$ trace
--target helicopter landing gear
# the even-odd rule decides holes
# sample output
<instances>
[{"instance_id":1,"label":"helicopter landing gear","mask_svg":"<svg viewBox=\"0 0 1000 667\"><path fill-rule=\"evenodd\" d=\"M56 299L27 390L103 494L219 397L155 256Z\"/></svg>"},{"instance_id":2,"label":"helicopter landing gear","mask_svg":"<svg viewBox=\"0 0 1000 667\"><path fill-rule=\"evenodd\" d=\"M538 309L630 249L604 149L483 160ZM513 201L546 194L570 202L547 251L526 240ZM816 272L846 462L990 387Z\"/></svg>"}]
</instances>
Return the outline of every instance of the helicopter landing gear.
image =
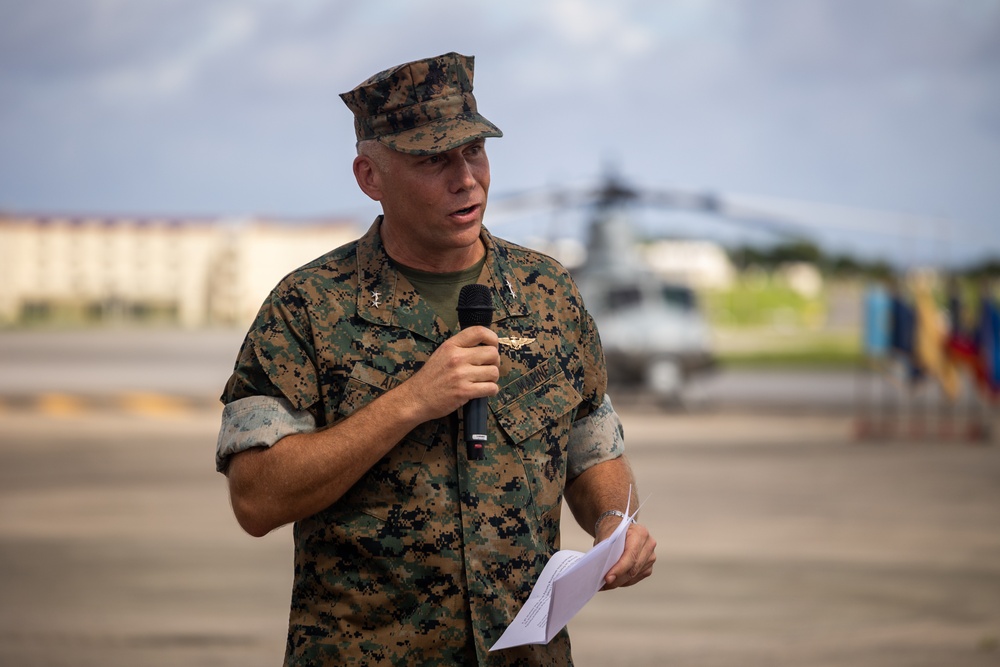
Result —
<instances>
[{"instance_id":1,"label":"helicopter landing gear","mask_svg":"<svg viewBox=\"0 0 1000 667\"><path fill-rule=\"evenodd\" d=\"M678 362L672 359L659 359L652 362L647 371L646 382L648 389L656 395L660 402L669 406L680 406L683 401L684 377L683 372Z\"/></svg>"}]
</instances>

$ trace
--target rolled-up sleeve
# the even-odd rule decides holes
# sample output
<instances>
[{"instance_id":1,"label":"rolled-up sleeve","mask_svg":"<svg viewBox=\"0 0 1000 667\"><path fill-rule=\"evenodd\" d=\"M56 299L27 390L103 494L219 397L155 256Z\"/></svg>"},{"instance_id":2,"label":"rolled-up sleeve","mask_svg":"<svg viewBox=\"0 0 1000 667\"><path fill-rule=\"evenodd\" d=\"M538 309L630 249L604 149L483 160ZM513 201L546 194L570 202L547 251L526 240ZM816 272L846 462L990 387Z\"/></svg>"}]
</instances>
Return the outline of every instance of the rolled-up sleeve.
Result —
<instances>
[{"instance_id":1,"label":"rolled-up sleeve","mask_svg":"<svg viewBox=\"0 0 1000 667\"><path fill-rule=\"evenodd\" d=\"M568 461L567 478L572 479L594 465L620 457L625 452L623 429L620 419L614 409L609 396L605 394L601 405L597 410L574 422L571 429L568 447Z\"/></svg>"},{"instance_id":2,"label":"rolled-up sleeve","mask_svg":"<svg viewBox=\"0 0 1000 667\"><path fill-rule=\"evenodd\" d=\"M221 426L218 438L216 456L217 471L225 473L231 456L254 447L269 447L288 435L316 430L316 421L308 410L296 410L287 399L264 396L251 396L233 401L224 407Z\"/></svg>"}]
</instances>

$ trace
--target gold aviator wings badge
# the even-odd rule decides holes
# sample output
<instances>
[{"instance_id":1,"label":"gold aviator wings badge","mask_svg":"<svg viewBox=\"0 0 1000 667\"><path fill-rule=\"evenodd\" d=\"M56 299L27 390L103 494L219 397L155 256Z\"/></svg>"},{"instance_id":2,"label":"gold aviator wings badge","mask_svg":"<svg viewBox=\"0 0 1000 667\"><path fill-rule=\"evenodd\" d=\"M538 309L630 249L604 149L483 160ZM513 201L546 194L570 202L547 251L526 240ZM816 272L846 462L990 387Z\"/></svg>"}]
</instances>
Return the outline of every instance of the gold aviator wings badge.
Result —
<instances>
[{"instance_id":1,"label":"gold aviator wings badge","mask_svg":"<svg viewBox=\"0 0 1000 667\"><path fill-rule=\"evenodd\" d=\"M519 337L508 338L504 337L505 338L499 338L499 344L510 348L514 350L519 350L533 343L537 339L533 338Z\"/></svg>"}]
</instances>

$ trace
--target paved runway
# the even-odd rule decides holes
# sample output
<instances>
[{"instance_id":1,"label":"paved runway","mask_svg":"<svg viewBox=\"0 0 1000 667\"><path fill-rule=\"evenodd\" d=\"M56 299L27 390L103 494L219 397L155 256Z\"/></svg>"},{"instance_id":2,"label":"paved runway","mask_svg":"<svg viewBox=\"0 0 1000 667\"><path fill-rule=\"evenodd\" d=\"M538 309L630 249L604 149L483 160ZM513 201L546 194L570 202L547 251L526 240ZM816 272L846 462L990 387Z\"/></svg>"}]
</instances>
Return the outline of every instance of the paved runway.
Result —
<instances>
[{"instance_id":1,"label":"paved runway","mask_svg":"<svg viewBox=\"0 0 1000 667\"><path fill-rule=\"evenodd\" d=\"M640 587L599 594L570 625L578 666L616 665L874 667L986 666L1000 663L1000 447L937 437L861 443L853 440L851 414L839 401L764 402L724 400L689 414L651 411L628 399L619 402L642 497L649 496L642 516L660 542L657 572ZM214 337L187 335L152 342L168 351L191 346L192 355L155 354L127 334L109 347L98 339L74 343L82 355L57 349L51 339L15 342L0 335L0 393L8 398L0 424L0 664L61 666L277 665L282 655L291 571L290 531L286 528L257 541L241 532L230 515L223 478L212 469L219 408L211 400L229 367L240 337L222 333ZM564 547L587 549L583 532L566 522ZM91 368L82 378L58 372L60 357L64 368ZM781 388L781 379L760 379ZM807 374L799 381L820 386Z\"/></svg>"}]
</instances>

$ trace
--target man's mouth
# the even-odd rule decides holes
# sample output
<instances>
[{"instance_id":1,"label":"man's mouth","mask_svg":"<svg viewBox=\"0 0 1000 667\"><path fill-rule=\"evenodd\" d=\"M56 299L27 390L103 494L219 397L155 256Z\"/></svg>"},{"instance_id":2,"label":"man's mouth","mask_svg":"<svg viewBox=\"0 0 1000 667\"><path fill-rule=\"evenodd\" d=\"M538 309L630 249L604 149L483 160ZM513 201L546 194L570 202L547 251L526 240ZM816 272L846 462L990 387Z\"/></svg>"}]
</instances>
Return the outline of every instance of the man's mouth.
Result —
<instances>
[{"instance_id":1,"label":"man's mouth","mask_svg":"<svg viewBox=\"0 0 1000 667\"><path fill-rule=\"evenodd\" d=\"M477 209L478 205L473 205L468 207L454 211L452 215L460 216L464 216L473 213Z\"/></svg>"}]
</instances>

